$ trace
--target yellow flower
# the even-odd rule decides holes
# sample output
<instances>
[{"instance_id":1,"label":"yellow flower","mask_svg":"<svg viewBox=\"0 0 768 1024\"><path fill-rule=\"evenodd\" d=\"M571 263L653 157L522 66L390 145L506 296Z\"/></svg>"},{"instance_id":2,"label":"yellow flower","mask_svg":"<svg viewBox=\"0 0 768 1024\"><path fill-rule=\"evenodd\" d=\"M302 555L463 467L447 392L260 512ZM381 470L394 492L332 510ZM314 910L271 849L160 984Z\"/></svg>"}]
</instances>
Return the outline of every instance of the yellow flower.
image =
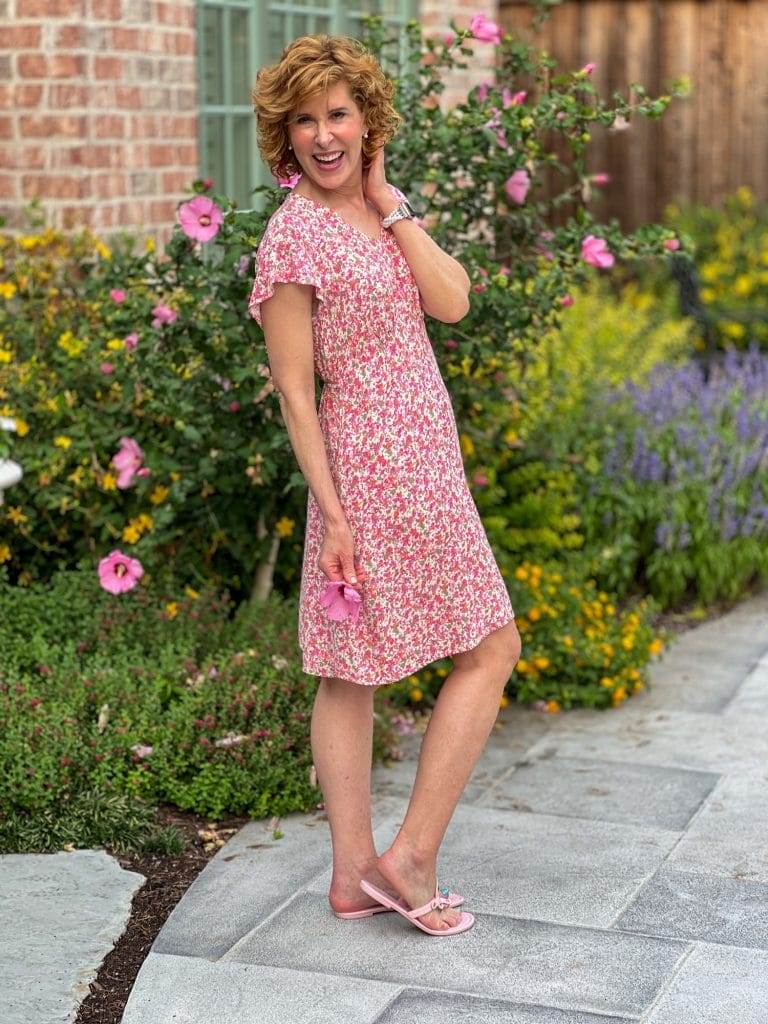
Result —
<instances>
[{"instance_id":1,"label":"yellow flower","mask_svg":"<svg viewBox=\"0 0 768 1024\"><path fill-rule=\"evenodd\" d=\"M64 435L57 435L54 439L54 445L63 449L67 449L71 446L72 442L70 438Z\"/></svg>"},{"instance_id":2,"label":"yellow flower","mask_svg":"<svg viewBox=\"0 0 768 1024\"><path fill-rule=\"evenodd\" d=\"M105 244L100 241L98 241L95 246L96 251L103 260L111 260L111 251Z\"/></svg>"},{"instance_id":3,"label":"yellow flower","mask_svg":"<svg viewBox=\"0 0 768 1024\"><path fill-rule=\"evenodd\" d=\"M541 617L541 612L538 607L534 607L529 610L528 614L528 618L533 622L538 621Z\"/></svg>"},{"instance_id":4,"label":"yellow flower","mask_svg":"<svg viewBox=\"0 0 768 1024\"><path fill-rule=\"evenodd\" d=\"M14 524L18 525L26 521L28 517L23 513L20 506L11 506L7 512L7 516Z\"/></svg>"},{"instance_id":5,"label":"yellow flower","mask_svg":"<svg viewBox=\"0 0 768 1024\"><path fill-rule=\"evenodd\" d=\"M574 642L570 635L563 636L563 643L566 648L571 649L573 648Z\"/></svg>"},{"instance_id":6,"label":"yellow flower","mask_svg":"<svg viewBox=\"0 0 768 1024\"><path fill-rule=\"evenodd\" d=\"M6 299L12 299L17 290L17 287L15 283L11 282L2 282L0 285L0 296Z\"/></svg>"},{"instance_id":7,"label":"yellow flower","mask_svg":"<svg viewBox=\"0 0 768 1024\"><path fill-rule=\"evenodd\" d=\"M749 295L752 290L753 282L747 274L739 274L733 282L733 290L736 295L740 297L745 297Z\"/></svg>"},{"instance_id":8,"label":"yellow flower","mask_svg":"<svg viewBox=\"0 0 768 1024\"><path fill-rule=\"evenodd\" d=\"M16 426L16 431L17 435L21 437L26 435L29 431L29 427L26 421L20 418L16 418L15 422Z\"/></svg>"},{"instance_id":9,"label":"yellow flower","mask_svg":"<svg viewBox=\"0 0 768 1024\"><path fill-rule=\"evenodd\" d=\"M415 703L421 701L423 697L423 692L417 687L413 687L410 692L410 700Z\"/></svg>"},{"instance_id":10,"label":"yellow flower","mask_svg":"<svg viewBox=\"0 0 768 1024\"><path fill-rule=\"evenodd\" d=\"M744 337L746 333L746 329L743 324L736 322L724 322L721 325L723 331L727 336L738 340Z\"/></svg>"},{"instance_id":11,"label":"yellow flower","mask_svg":"<svg viewBox=\"0 0 768 1024\"><path fill-rule=\"evenodd\" d=\"M177 602L173 601L169 602L165 605L165 610L166 614L169 619L175 619L178 613L178 606Z\"/></svg>"},{"instance_id":12,"label":"yellow flower","mask_svg":"<svg viewBox=\"0 0 768 1024\"><path fill-rule=\"evenodd\" d=\"M147 253L151 253L155 251L155 244L154 239L150 237L146 240L145 245L145 250Z\"/></svg>"},{"instance_id":13,"label":"yellow flower","mask_svg":"<svg viewBox=\"0 0 768 1024\"><path fill-rule=\"evenodd\" d=\"M172 481L176 482L181 478L181 474L179 472L175 471L171 471L169 475L170 475Z\"/></svg>"},{"instance_id":14,"label":"yellow flower","mask_svg":"<svg viewBox=\"0 0 768 1024\"><path fill-rule=\"evenodd\" d=\"M195 600L199 597L199 592L190 586L186 586L185 589L185 594L192 599Z\"/></svg>"},{"instance_id":15,"label":"yellow flower","mask_svg":"<svg viewBox=\"0 0 768 1024\"><path fill-rule=\"evenodd\" d=\"M75 358L81 355L87 344L84 341L75 337L71 331L65 331L60 336L58 340L58 344L71 358Z\"/></svg>"},{"instance_id":16,"label":"yellow flower","mask_svg":"<svg viewBox=\"0 0 768 1024\"><path fill-rule=\"evenodd\" d=\"M528 570L524 567L521 566L516 569L514 573L515 578L521 581L524 581L528 579Z\"/></svg>"},{"instance_id":17,"label":"yellow flower","mask_svg":"<svg viewBox=\"0 0 768 1024\"><path fill-rule=\"evenodd\" d=\"M471 456L475 450L474 444L471 438L466 434L462 433L460 436L461 447L464 456Z\"/></svg>"},{"instance_id":18,"label":"yellow flower","mask_svg":"<svg viewBox=\"0 0 768 1024\"><path fill-rule=\"evenodd\" d=\"M561 709L559 702L555 700L549 700L546 705L546 711L549 713L558 713Z\"/></svg>"},{"instance_id":19,"label":"yellow flower","mask_svg":"<svg viewBox=\"0 0 768 1024\"><path fill-rule=\"evenodd\" d=\"M637 692L644 689L644 684L640 681L635 681L632 686L632 692Z\"/></svg>"},{"instance_id":20,"label":"yellow flower","mask_svg":"<svg viewBox=\"0 0 768 1024\"><path fill-rule=\"evenodd\" d=\"M615 608L613 604L607 603L605 606L605 611L607 615L613 615L615 612Z\"/></svg>"},{"instance_id":21,"label":"yellow flower","mask_svg":"<svg viewBox=\"0 0 768 1024\"><path fill-rule=\"evenodd\" d=\"M73 483L73 484L78 485L82 483L83 478L85 470L84 470L83 466L78 466L72 473L67 476L67 479Z\"/></svg>"},{"instance_id":22,"label":"yellow flower","mask_svg":"<svg viewBox=\"0 0 768 1024\"><path fill-rule=\"evenodd\" d=\"M709 287L705 287L700 290L700 297L704 303L711 303L715 301L716 297L716 293L714 289Z\"/></svg>"},{"instance_id":23,"label":"yellow flower","mask_svg":"<svg viewBox=\"0 0 768 1024\"><path fill-rule=\"evenodd\" d=\"M516 665L516 671L521 674L526 674L529 670L530 667L528 662L524 659L520 658Z\"/></svg>"},{"instance_id":24,"label":"yellow flower","mask_svg":"<svg viewBox=\"0 0 768 1024\"><path fill-rule=\"evenodd\" d=\"M612 693L612 699L614 703L619 703L627 698L627 691L625 685L621 685Z\"/></svg>"},{"instance_id":25,"label":"yellow flower","mask_svg":"<svg viewBox=\"0 0 768 1024\"><path fill-rule=\"evenodd\" d=\"M10 363L12 360L12 352L8 349L0 348L0 362Z\"/></svg>"},{"instance_id":26,"label":"yellow flower","mask_svg":"<svg viewBox=\"0 0 768 1024\"><path fill-rule=\"evenodd\" d=\"M154 524L152 517L145 513L141 513L137 518L137 525L143 530L149 531L153 528Z\"/></svg>"},{"instance_id":27,"label":"yellow flower","mask_svg":"<svg viewBox=\"0 0 768 1024\"><path fill-rule=\"evenodd\" d=\"M605 676L599 680L599 685L606 687L612 687L614 684L614 678Z\"/></svg>"},{"instance_id":28,"label":"yellow flower","mask_svg":"<svg viewBox=\"0 0 768 1024\"><path fill-rule=\"evenodd\" d=\"M641 674L637 668L631 668L627 671L631 679L638 680L641 678Z\"/></svg>"},{"instance_id":29,"label":"yellow flower","mask_svg":"<svg viewBox=\"0 0 768 1024\"><path fill-rule=\"evenodd\" d=\"M106 345L107 349L115 351L121 350L125 347L123 340L116 338L112 338L107 341Z\"/></svg>"},{"instance_id":30,"label":"yellow flower","mask_svg":"<svg viewBox=\"0 0 768 1024\"><path fill-rule=\"evenodd\" d=\"M169 489L161 484L157 484L149 495L149 499L152 504L158 505L165 501L169 493Z\"/></svg>"},{"instance_id":31,"label":"yellow flower","mask_svg":"<svg viewBox=\"0 0 768 1024\"><path fill-rule=\"evenodd\" d=\"M500 700L500 708L506 708L509 704L509 699L506 694L502 694Z\"/></svg>"},{"instance_id":32,"label":"yellow flower","mask_svg":"<svg viewBox=\"0 0 768 1024\"><path fill-rule=\"evenodd\" d=\"M542 670L548 668L550 664L550 660L546 657L542 656L538 656L533 659L533 663L536 668Z\"/></svg>"},{"instance_id":33,"label":"yellow flower","mask_svg":"<svg viewBox=\"0 0 768 1024\"><path fill-rule=\"evenodd\" d=\"M443 678L448 674L448 670L444 667L440 667L435 670L437 675L442 678Z\"/></svg>"},{"instance_id":34,"label":"yellow flower","mask_svg":"<svg viewBox=\"0 0 768 1024\"><path fill-rule=\"evenodd\" d=\"M649 645L648 650L650 655L653 656L660 654L663 649L664 644L662 638L656 637Z\"/></svg>"},{"instance_id":35,"label":"yellow flower","mask_svg":"<svg viewBox=\"0 0 768 1024\"><path fill-rule=\"evenodd\" d=\"M289 517L283 516L276 524L276 533L282 538L291 536L294 530L295 521Z\"/></svg>"},{"instance_id":36,"label":"yellow flower","mask_svg":"<svg viewBox=\"0 0 768 1024\"><path fill-rule=\"evenodd\" d=\"M504 433L503 438L506 443L510 445L516 444L519 440L519 435L515 430L510 428Z\"/></svg>"},{"instance_id":37,"label":"yellow flower","mask_svg":"<svg viewBox=\"0 0 768 1024\"><path fill-rule=\"evenodd\" d=\"M614 653L614 647L609 643L605 642L600 645L601 651L608 657L612 657Z\"/></svg>"},{"instance_id":38,"label":"yellow flower","mask_svg":"<svg viewBox=\"0 0 768 1024\"><path fill-rule=\"evenodd\" d=\"M117 488L117 481L114 474L108 472L104 474L101 482L101 486L104 491L115 491Z\"/></svg>"},{"instance_id":39,"label":"yellow flower","mask_svg":"<svg viewBox=\"0 0 768 1024\"><path fill-rule=\"evenodd\" d=\"M634 646L634 637L630 635L624 635L621 640L621 645L625 651L631 651Z\"/></svg>"},{"instance_id":40,"label":"yellow flower","mask_svg":"<svg viewBox=\"0 0 768 1024\"><path fill-rule=\"evenodd\" d=\"M11 559L11 551L8 545L3 543L4 544L0 544L0 564L1 564Z\"/></svg>"},{"instance_id":41,"label":"yellow flower","mask_svg":"<svg viewBox=\"0 0 768 1024\"><path fill-rule=\"evenodd\" d=\"M122 539L128 543L135 543L141 538L141 532L137 526L132 524L130 524L122 529Z\"/></svg>"}]
</instances>

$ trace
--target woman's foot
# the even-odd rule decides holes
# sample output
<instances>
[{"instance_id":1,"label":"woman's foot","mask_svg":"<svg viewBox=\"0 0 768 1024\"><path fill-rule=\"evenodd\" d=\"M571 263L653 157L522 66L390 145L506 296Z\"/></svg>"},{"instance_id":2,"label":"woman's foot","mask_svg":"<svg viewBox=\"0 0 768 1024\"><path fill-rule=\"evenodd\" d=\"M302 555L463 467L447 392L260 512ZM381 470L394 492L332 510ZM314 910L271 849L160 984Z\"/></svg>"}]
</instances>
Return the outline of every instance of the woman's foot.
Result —
<instances>
[{"instance_id":1,"label":"woman's foot","mask_svg":"<svg viewBox=\"0 0 768 1024\"><path fill-rule=\"evenodd\" d=\"M429 902L435 895L436 881L436 867L434 861L426 862L397 842L378 858L378 870L386 881L387 892L394 889L403 899L409 908L419 907ZM450 908L443 910L433 910L421 916L417 919L428 927L437 930L448 928L458 923L461 915L459 911Z\"/></svg>"},{"instance_id":2,"label":"woman's foot","mask_svg":"<svg viewBox=\"0 0 768 1024\"><path fill-rule=\"evenodd\" d=\"M381 906L360 890L359 883L363 878L387 892L394 899L398 899L400 894L392 888L387 880L378 869L376 855L369 860L340 871L334 870L329 893L329 901L332 909L336 912L346 913Z\"/></svg>"}]
</instances>

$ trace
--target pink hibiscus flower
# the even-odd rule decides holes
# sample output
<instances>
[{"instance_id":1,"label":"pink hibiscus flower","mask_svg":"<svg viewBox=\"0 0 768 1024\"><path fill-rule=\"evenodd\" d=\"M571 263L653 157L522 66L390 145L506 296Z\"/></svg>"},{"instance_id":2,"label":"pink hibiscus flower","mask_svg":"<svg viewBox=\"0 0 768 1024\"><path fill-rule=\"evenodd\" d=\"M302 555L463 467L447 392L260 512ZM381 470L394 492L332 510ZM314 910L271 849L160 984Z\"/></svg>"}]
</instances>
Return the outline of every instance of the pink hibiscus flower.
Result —
<instances>
[{"instance_id":1,"label":"pink hibiscus flower","mask_svg":"<svg viewBox=\"0 0 768 1024\"><path fill-rule=\"evenodd\" d=\"M178 217L182 230L186 236L196 241L207 242L217 234L223 222L223 212L210 196L199 195L191 200L181 205L178 210Z\"/></svg>"},{"instance_id":2,"label":"pink hibiscus flower","mask_svg":"<svg viewBox=\"0 0 768 1024\"><path fill-rule=\"evenodd\" d=\"M108 362L102 362L100 365L100 371L102 374L109 375L114 372L114 365Z\"/></svg>"},{"instance_id":3,"label":"pink hibiscus flower","mask_svg":"<svg viewBox=\"0 0 768 1024\"><path fill-rule=\"evenodd\" d=\"M666 239L663 243L664 248L670 251L675 251L679 250L680 246L680 241L676 238L672 238L670 239Z\"/></svg>"},{"instance_id":4,"label":"pink hibiscus flower","mask_svg":"<svg viewBox=\"0 0 768 1024\"><path fill-rule=\"evenodd\" d=\"M137 347L139 338L137 333L133 332L124 338L124 346L127 351L134 351Z\"/></svg>"},{"instance_id":5,"label":"pink hibiscus flower","mask_svg":"<svg viewBox=\"0 0 768 1024\"><path fill-rule=\"evenodd\" d=\"M101 587L111 593L117 595L131 590L137 583L144 571L139 560L126 555L120 549L115 549L108 555L101 559L98 566L98 573Z\"/></svg>"},{"instance_id":6,"label":"pink hibiscus flower","mask_svg":"<svg viewBox=\"0 0 768 1024\"><path fill-rule=\"evenodd\" d=\"M486 18L484 14L478 13L471 18L469 28L472 35L477 41L487 42L497 44L501 43L501 30L498 24Z\"/></svg>"},{"instance_id":7,"label":"pink hibiscus flower","mask_svg":"<svg viewBox=\"0 0 768 1024\"><path fill-rule=\"evenodd\" d=\"M140 469L144 454L138 443L128 437L121 437L120 442L121 447L111 460L111 464L118 470L117 487L123 489L130 487L134 477Z\"/></svg>"},{"instance_id":8,"label":"pink hibiscus flower","mask_svg":"<svg viewBox=\"0 0 768 1024\"><path fill-rule=\"evenodd\" d=\"M151 324L152 328L157 328L164 324L172 324L177 318L179 313L164 304L159 304L152 309L153 317Z\"/></svg>"},{"instance_id":9,"label":"pink hibiscus flower","mask_svg":"<svg viewBox=\"0 0 768 1024\"><path fill-rule=\"evenodd\" d=\"M125 301L126 297L126 292L121 289L112 288L109 293L110 297L114 302L119 304Z\"/></svg>"},{"instance_id":10,"label":"pink hibiscus flower","mask_svg":"<svg viewBox=\"0 0 768 1024\"><path fill-rule=\"evenodd\" d=\"M587 263L600 268L607 268L612 266L615 261L614 255L610 252L604 239L596 237L590 234L582 241L581 250L582 257Z\"/></svg>"},{"instance_id":11,"label":"pink hibiscus flower","mask_svg":"<svg viewBox=\"0 0 768 1024\"><path fill-rule=\"evenodd\" d=\"M328 617L335 621L342 621L348 618L354 622L358 619L362 601L361 596L354 587L342 581L329 581L321 594L320 601L322 606L326 608Z\"/></svg>"},{"instance_id":12,"label":"pink hibiscus flower","mask_svg":"<svg viewBox=\"0 0 768 1024\"><path fill-rule=\"evenodd\" d=\"M604 172L600 172L591 176L591 180L595 185L602 186L607 185L610 181L610 175Z\"/></svg>"},{"instance_id":13,"label":"pink hibiscus flower","mask_svg":"<svg viewBox=\"0 0 768 1024\"><path fill-rule=\"evenodd\" d=\"M574 301L573 297L569 294L565 294L559 298L559 302L562 307L569 307L573 305Z\"/></svg>"},{"instance_id":14,"label":"pink hibiscus flower","mask_svg":"<svg viewBox=\"0 0 768 1024\"><path fill-rule=\"evenodd\" d=\"M507 180L504 187L507 194L512 201L518 204L523 204L531 183L527 170L519 169L514 172Z\"/></svg>"}]
</instances>

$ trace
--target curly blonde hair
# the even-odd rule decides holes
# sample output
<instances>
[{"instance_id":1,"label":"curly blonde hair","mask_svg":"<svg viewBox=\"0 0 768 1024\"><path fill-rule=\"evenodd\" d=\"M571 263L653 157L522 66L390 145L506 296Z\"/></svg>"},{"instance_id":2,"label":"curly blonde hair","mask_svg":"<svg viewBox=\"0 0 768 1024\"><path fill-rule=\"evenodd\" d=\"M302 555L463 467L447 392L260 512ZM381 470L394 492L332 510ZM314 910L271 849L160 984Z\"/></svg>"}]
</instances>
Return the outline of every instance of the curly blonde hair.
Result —
<instances>
[{"instance_id":1,"label":"curly blonde hair","mask_svg":"<svg viewBox=\"0 0 768 1024\"><path fill-rule=\"evenodd\" d=\"M376 150L393 137L403 120L392 105L395 83L386 76L373 54L358 40L352 37L316 34L299 37L285 47L277 64L259 69L251 97L257 120L257 142L262 157L276 178L287 177L302 170L289 145L287 120L290 113L310 96L327 89L341 80L346 82L357 105L364 114L368 136L362 140L363 165L367 166Z\"/></svg>"}]
</instances>

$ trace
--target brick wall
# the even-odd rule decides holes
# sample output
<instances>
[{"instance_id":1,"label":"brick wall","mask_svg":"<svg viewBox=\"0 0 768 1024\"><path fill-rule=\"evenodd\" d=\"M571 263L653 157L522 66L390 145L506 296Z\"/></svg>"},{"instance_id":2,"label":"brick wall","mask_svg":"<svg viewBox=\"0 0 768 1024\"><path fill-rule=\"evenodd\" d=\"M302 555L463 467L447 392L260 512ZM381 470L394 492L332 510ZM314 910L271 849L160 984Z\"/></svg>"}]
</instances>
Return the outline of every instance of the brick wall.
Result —
<instances>
[{"instance_id":1,"label":"brick wall","mask_svg":"<svg viewBox=\"0 0 768 1024\"><path fill-rule=\"evenodd\" d=\"M197 99L194 0L0 0L0 170L0 210L10 230L25 229L22 207L37 196L50 224L67 229L89 224L102 238L123 227L155 236L160 244L168 239L182 191L197 174Z\"/></svg>"},{"instance_id":2,"label":"brick wall","mask_svg":"<svg viewBox=\"0 0 768 1024\"><path fill-rule=\"evenodd\" d=\"M489 20L498 21L498 0L487 2L480 0L420 0L420 19L426 35L441 35L449 30L449 22L452 17L459 28L467 28L473 15L482 12ZM491 44L476 41L471 44L475 52L467 61L467 70L456 69L448 79L440 101L441 108L445 109L465 99L468 90L485 80L493 80L493 66L495 47Z\"/></svg>"}]
</instances>

